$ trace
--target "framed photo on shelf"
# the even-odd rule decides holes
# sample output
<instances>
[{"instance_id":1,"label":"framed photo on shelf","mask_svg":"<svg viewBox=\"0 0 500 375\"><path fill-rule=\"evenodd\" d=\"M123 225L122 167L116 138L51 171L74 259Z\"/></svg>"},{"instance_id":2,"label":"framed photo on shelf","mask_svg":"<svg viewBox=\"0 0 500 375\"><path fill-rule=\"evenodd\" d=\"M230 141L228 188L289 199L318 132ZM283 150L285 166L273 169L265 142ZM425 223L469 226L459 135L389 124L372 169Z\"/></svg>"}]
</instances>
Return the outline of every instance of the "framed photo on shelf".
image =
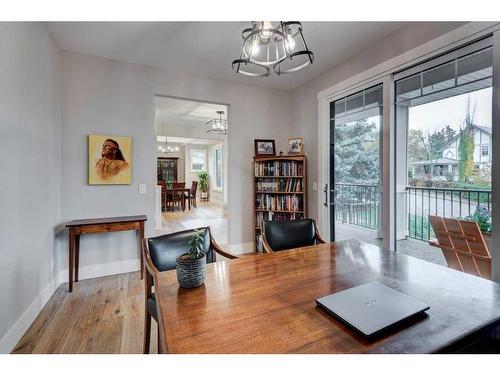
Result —
<instances>
[{"instance_id":1,"label":"framed photo on shelf","mask_svg":"<svg viewBox=\"0 0 500 375\"><path fill-rule=\"evenodd\" d=\"M303 155L303 138L301 137L296 137L294 138L289 138L288 142L287 155Z\"/></svg>"},{"instance_id":2,"label":"framed photo on shelf","mask_svg":"<svg viewBox=\"0 0 500 375\"><path fill-rule=\"evenodd\" d=\"M276 154L275 144L275 140L271 140L255 139L254 142L255 157L275 156Z\"/></svg>"}]
</instances>

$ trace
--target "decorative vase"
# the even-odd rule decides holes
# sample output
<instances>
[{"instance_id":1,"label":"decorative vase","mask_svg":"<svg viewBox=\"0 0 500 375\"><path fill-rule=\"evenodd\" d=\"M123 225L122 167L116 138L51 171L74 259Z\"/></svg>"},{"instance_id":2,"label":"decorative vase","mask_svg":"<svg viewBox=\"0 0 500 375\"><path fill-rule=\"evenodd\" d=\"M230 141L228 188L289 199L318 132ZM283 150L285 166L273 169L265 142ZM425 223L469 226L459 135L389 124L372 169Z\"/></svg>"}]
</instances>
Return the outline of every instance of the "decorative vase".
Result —
<instances>
[{"instance_id":1,"label":"decorative vase","mask_svg":"<svg viewBox=\"0 0 500 375\"><path fill-rule=\"evenodd\" d=\"M176 260L177 266L177 277L179 285L184 288L194 288L199 286L203 284L205 280L206 276L206 258L205 254L197 259L191 259L188 253L180 255Z\"/></svg>"}]
</instances>

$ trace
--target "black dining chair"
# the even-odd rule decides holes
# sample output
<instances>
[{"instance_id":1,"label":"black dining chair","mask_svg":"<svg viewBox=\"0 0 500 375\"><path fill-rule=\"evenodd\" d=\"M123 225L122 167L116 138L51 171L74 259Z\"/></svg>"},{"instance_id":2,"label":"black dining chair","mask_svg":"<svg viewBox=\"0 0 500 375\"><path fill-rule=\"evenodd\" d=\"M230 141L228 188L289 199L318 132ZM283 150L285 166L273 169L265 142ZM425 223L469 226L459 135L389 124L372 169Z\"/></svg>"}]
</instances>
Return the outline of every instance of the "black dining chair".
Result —
<instances>
[{"instance_id":1,"label":"black dining chair","mask_svg":"<svg viewBox=\"0 0 500 375\"><path fill-rule=\"evenodd\" d=\"M158 322L157 305L155 295L152 289L154 285L154 273L176 269L176 258L180 255L186 253L189 247L188 242L196 229L204 236L203 247L203 251L206 255L208 264L216 261L216 252L230 260L238 257L226 252L216 243L212 235L209 227L202 227L145 239L142 242L142 250L144 259L145 269L144 282L145 280L145 313L144 336L143 350L144 354L148 354L150 349L151 323L151 318ZM160 346L160 333L158 328L158 349Z\"/></svg>"},{"instance_id":2,"label":"black dining chair","mask_svg":"<svg viewBox=\"0 0 500 375\"><path fill-rule=\"evenodd\" d=\"M317 227L316 221L313 219L302 219L304 220L284 221L275 221L263 222L262 240L264 251L268 253L307 246L309 246L320 243L327 243L321 235Z\"/></svg>"}]
</instances>

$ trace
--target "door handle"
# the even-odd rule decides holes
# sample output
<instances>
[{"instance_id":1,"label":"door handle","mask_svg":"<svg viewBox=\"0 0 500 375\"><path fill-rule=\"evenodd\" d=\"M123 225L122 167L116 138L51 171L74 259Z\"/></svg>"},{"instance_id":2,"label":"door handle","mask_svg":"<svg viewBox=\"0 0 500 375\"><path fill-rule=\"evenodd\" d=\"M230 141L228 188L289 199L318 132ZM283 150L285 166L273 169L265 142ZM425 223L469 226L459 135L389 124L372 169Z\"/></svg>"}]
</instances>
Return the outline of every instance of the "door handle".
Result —
<instances>
[{"instance_id":1,"label":"door handle","mask_svg":"<svg viewBox=\"0 0 500 375\"><path fill-rule=\"evenodd\" d=\"M324 206L327 207L328 207L328 184L325 184L324 189L324 195L325 193L324 198L325 198L324 201Z\"/></svg>"}]
</instances>

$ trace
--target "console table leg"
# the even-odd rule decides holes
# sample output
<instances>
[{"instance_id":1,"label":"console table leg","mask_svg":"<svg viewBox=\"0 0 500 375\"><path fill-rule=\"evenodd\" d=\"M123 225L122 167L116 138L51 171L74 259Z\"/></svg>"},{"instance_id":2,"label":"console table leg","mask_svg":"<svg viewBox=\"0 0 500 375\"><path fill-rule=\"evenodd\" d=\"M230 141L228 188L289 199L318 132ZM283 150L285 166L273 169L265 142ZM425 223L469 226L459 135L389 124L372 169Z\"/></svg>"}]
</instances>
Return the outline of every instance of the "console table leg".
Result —
<instances>
[{"instance_id":1,"label":"console table leg","mask_svg":"<svg viewBox=\"0 0 500 375\"><path fill-rule=\"evenodd\" d=\"M79 274L79 263L80 243L80 235L75 235L75 282L78 282Z\"/></svg>"},{"instance_id":2,"label":"console table leg","mask_svg":"<svg viewBox=\"0 0 500 375\"><path fill-rule=\"evenodd\" d=\"M70 227L69 234L69 262L68 266L69 276L69 292L71 293L73 289L73 274L74 256L74 252L75 238L74 229Z\"/></svg>"},{"instance_id":3,"label":"console table leg","mask_svg":"<svg viewBox=\"0 0 500 375\"><path fill-rule=\"evenodd\" d=\"M144 229L144 223L145 222L141 221L139 227L139 250L140 256L141 280L143 279L144 275L144 262L142 250L142 239L145 238Z\"/></svg>"}]
</instances>

